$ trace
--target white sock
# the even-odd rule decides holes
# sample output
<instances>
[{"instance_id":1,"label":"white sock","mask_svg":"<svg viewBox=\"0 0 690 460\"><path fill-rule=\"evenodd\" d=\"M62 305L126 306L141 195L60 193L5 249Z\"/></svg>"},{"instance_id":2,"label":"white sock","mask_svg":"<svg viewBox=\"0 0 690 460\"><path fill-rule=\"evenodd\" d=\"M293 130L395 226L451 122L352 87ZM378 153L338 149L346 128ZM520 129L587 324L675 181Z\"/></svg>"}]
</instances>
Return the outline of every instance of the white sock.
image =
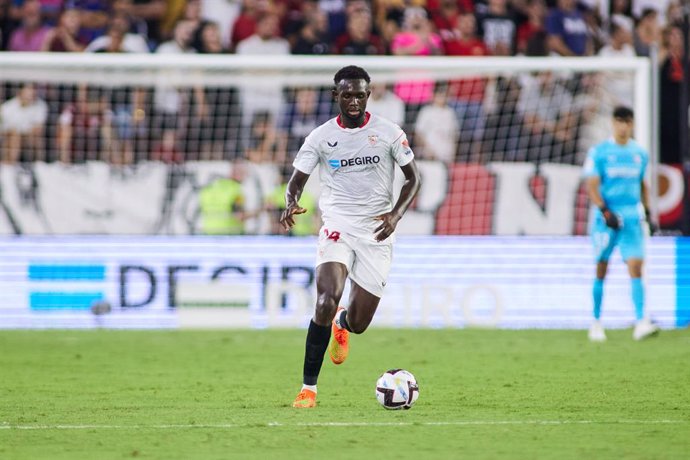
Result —
<instances>
[{"instance_id":1,"label":"white sock","mask_svg":"<svg viewBox=\"0 0 690 460\"><path fill-rule=\"evenodd\" d=\"M347 310L345 309L343 310L342 310L336 315L334 323L338 329L343 329L343 325L342 327L341 322L342 315L347 313Z\"/></svg>"},{"instance_id":2,"label":"white sock","mask_svg":"<svg viewBox=\"0 0 690 460\"><path fill-rule=\"evenodd\" d=\"M314 392L315 393L317 393L317 386L315 385L309 385L303 384L302 389L302 390L307 389Z\"/></svg>"}]
</instances>

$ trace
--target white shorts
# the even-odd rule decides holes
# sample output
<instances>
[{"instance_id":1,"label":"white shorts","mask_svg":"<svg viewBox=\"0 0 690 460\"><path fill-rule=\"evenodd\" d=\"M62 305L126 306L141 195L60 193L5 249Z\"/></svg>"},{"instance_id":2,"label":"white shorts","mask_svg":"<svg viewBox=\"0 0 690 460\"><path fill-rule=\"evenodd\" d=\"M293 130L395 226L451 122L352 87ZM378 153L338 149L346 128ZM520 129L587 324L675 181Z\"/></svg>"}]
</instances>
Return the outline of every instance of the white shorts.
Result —
<instances>
[{"instance_id":1,"label":"white shorts","mask_svg":"<svg viewBox=\"0 0 690 460\"><path fill-rule=\"evenodd\" d=\"M320 229L316 265L328 262L340 262L347 267L349 278L358 285L372 294L380 298L383 293L392 262L392 243L386 242L379 243L374 241L361 238L324 226Z\"/></svg>"}]
</instances>

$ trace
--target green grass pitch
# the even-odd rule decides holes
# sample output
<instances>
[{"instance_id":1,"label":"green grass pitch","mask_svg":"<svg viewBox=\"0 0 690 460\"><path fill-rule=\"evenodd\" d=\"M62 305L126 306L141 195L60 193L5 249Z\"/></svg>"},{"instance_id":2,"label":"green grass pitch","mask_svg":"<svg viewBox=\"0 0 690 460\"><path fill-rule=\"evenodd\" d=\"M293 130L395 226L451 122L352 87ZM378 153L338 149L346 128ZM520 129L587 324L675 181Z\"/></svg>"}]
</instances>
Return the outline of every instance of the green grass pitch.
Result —
<instances>
[{"instance_id":1,"label":"green grass pitch","mask_svg":"<svg viewBox=\"0 0 690 460\"><path fill-rule=\"evenodd\" d=\"M289 407L300 386L305 330L238 331L0 331L0 459L219 459L242 458L279 459L426 459L430 458L467 459L690 459L690 332L686 330L665 331L657 338L634 343L630 330L610 331L607 344L589 344L584 331L421 330L372 329L352 339L349 360L337 368L326 357L319 385L319 407L309 411ZM410 411L385 411L374 399L375 380L384 370L402 366L416 375L420 386L420 399Z\"/></svg>"}]
</instances>

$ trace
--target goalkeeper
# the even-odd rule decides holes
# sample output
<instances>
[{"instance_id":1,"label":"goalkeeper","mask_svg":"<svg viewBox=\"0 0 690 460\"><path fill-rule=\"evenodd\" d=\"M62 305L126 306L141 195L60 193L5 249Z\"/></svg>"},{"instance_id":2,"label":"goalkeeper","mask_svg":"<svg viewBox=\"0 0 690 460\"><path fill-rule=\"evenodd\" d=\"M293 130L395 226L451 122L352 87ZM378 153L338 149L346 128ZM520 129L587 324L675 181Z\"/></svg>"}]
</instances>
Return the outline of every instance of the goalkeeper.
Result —
<instances>
[{"instance_id":1,"label":"goalkeeper","mask_svg":"<svg viewBox=\"0 0 690 460\"><path fill-rule=\"evenodd\" d=\"M615 107L613 114L613 138L594 146L589 152L584 167L589 198L593 206L590 221L590 230L596 263L596 276L593 286L593 312L594 320L589 331L589 340L599 342L607 339L600 321L604 282L610 257L615 247L618 246L631 278L631 290L636 322L633 332L633 339L640 340L658 333L658 328L645 316L644 307L645 297L642 276L644 253L645 228L651 229L652 224L649 211L646 186L644 180L645 171L648 163L648 153L632 138L633 124L633 111L626 107Z\"/></svg>"}]
</instances>

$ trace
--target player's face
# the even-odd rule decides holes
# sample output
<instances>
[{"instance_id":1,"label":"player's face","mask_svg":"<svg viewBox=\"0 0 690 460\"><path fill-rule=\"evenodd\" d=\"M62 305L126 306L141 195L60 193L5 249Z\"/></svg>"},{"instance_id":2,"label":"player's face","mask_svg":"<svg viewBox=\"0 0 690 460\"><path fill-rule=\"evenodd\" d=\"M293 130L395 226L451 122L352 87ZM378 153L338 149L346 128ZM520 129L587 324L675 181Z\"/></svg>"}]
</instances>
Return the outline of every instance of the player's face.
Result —
<instances>
[{"instance_id":1,"label":"player's face","mask_svg":"<svg viewBox=\"0 0 690 460\"><path fill-rule=\"evenodd\" d=\"M340 81L333 92L336 101L339 107L343 123L349 127L356 127L361 125L364 120L367 101L370 94L369 84L363 79L349 79Z\"/></svg>"},{"instance_id":2,"label":"player's face","mask_svg":"<svg viewBox=\"0 0 690 460\"><path fill-rule=\"evenodd\" d=\"M633 119L627 119L613 118L613 135L616 142L621 143L626 143L632 137L633 129Z\"/></svg>"}]
</instances>

